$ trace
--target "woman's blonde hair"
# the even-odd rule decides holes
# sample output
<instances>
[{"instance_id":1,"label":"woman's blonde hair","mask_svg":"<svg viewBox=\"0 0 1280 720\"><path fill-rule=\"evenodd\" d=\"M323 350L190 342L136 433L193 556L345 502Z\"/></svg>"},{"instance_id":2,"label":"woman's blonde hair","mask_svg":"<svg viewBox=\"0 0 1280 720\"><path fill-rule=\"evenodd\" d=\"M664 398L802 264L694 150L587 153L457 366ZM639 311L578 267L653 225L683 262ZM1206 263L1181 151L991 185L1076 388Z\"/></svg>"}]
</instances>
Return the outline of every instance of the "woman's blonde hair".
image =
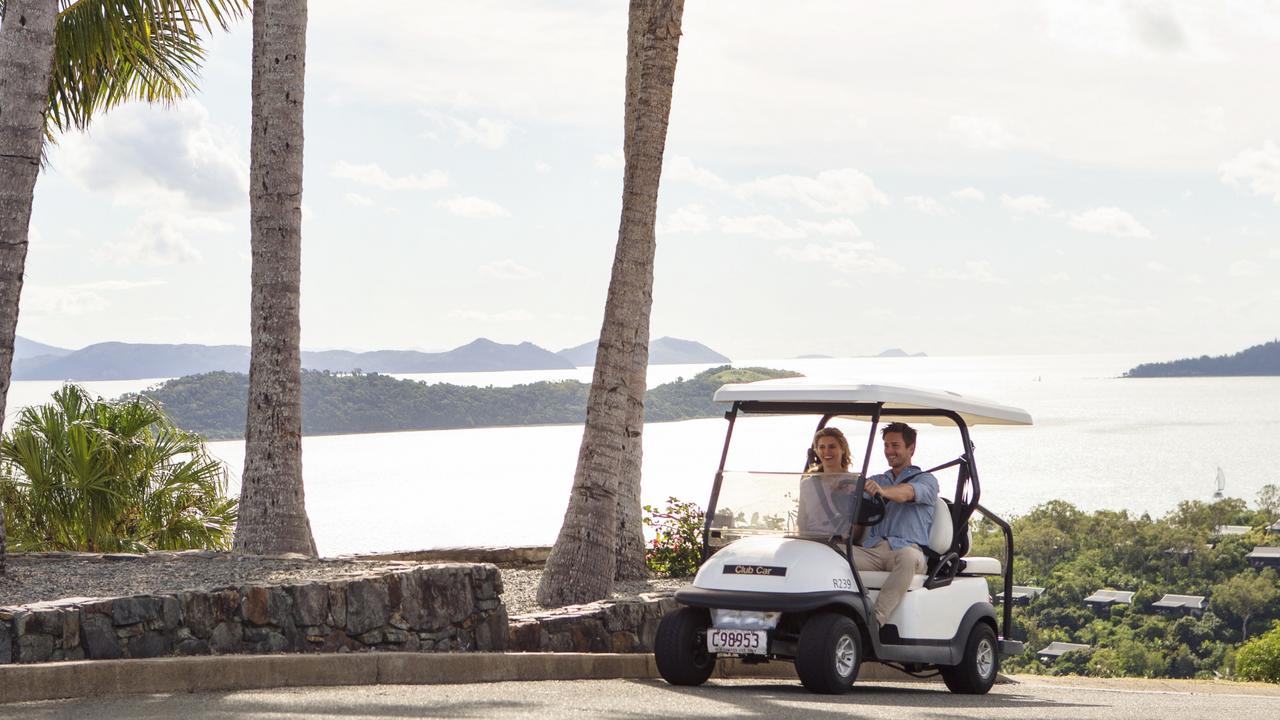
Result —
<instances>
[{"instance_id":1,"label":"woman's blonde hair","mask_svg":"<svg viewBox=\"0 0 1280 720\"><path fill-rule=\"evenodd\" d=\"M815 434L811 448L816 454L818 441L824 437L834 438L838 443L842 453L842 457L840 463L843 470L848 471L851 461L851 453L849 444L843 433L838 428L830 427L825 427ZM819 458L814 464L809 467L809 471L822 471L822 464Z\"/></svg>"}]
</instances>

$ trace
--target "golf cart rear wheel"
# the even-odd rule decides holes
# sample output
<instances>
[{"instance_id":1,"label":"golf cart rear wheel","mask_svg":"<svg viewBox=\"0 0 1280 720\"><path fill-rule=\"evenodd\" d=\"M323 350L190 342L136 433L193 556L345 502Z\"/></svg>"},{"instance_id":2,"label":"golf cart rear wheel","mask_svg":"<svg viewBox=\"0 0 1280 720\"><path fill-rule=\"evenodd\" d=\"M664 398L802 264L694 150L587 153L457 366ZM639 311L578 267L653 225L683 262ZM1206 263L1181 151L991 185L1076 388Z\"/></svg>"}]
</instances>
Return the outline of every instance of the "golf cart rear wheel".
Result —
<instances>
[{"instance_id":1,"label":"golf cart rear wheel","mask_svg":"<svg viewBox=\"0 0 1280 720\"><path fill-rule=\"evenodd\" d=\"M960 665L941 667L940 672L946 685L953 693L968 694L986 694L994 684L999 668L999 647L995 632L984 622L979 622L973 628L966 643L963 658Z\"/></svg>"},{"instance_id":2,"label":"golf cart rear wheel","mask_svg":"<svg viewBox=\"0 0 1280 720\"><path fill-rule=\"evenodd\" d=\"M710 626L710 616L706 609L685 607L665 615L657 628L655 640L655 659L657 667L663 678L673 685L690 686L700 685L706 681L715 667L716 657L707 650L705 630Z\"/></svg>"},{"instance_id":3,"label":"golf cart rear wheel","mask_svg":"<svg viewBox=\"0 0 1280 720\"><path fill-rule=\"evenodd\" d=\"M857 625L848 617L834 613L822 613L812 617L801 627L795 663L796 672L805 688L815 693L840 694L847 692L856 678L862 659L861 634Z\"/></svg>"}]
</instances>

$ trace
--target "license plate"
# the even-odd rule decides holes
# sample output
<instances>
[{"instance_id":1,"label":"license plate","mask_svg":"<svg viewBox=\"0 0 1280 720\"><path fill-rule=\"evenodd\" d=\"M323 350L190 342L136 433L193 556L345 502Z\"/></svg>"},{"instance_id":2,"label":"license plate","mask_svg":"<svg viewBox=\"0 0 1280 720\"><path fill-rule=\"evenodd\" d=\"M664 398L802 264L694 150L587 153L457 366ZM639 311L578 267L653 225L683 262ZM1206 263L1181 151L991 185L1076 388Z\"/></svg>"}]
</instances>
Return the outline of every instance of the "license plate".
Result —
<instances>
[{"instance_id":1,"label":"license plate","mask_svg":"<svg viewBox=\"0 0 1280 720\"><path fill-rule=\"evenodd\" d=\"M745 630L713 628L707 630L707 647L709 652L718 653L755 654L763 655L767 653L768 632L764 630Z\"/></svg>"}]
</instances>

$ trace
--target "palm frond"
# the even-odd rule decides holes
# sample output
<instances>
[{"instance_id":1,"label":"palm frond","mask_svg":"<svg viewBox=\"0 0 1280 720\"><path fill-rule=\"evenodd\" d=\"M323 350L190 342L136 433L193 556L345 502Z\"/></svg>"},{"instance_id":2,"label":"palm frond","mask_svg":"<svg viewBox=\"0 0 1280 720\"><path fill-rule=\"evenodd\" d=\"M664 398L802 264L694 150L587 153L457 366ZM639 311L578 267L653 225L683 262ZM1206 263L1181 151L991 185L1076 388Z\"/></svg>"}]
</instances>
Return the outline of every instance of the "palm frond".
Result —
<instances>
[{"instance_id":1,"label":"palm frond","mask_svg":"<svg viewBox=\"0 0 1280 720\"><path fill-rule=\"evenodd\" d=\"M46 137L53 141L55 131L86 128L96 114L132 100L169 103L187 96L195 89L197 76L204 59L203 34L216 28L227 29L231 21L243 16L251 0L63 0L55 32L55 55L45 127Z\"/></svg>"}]
</instances>

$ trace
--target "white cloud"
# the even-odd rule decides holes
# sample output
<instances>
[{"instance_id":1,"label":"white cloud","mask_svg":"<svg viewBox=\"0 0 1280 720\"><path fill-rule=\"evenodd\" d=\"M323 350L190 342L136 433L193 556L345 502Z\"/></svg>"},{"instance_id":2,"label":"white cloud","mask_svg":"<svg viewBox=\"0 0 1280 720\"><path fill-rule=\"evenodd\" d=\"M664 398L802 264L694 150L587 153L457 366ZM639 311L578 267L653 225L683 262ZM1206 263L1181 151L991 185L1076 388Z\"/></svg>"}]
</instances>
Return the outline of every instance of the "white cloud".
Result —
<instances>
[{"instance_id":1,"label":"white cloud","mask_svg":"<svg viewBox=\"0 0 1280 720\"><path fill-rule=\"evenodd\" d=\"M24 315L49 316L58 317L91 315L107 309L108 303L100 294L87 289L72 287L47 287L29 283L24 286L21 299L21 307Z\"/></svg>"},{"instance_id":2,"label":"white cloud","mask_svg":"<svg viewBox=\"0 0 1280 720\"><path fill-rule=\"evenodd\" d=\"M691 204L682 207L669 214L657 224L656 231L661 234L682 234L691 235L700 234L708 230L711 224L701 205Z\"/></svg>"},{"instance_id":3,"label":"white cloud","mask_svg":"<svg viewBox=\"0 0 1280 720\"><path fill-rule=\"evenodd\" d=\"M212 234L224 234L234 229L230 225L207 217L186 215L165 211L153 211L141 215L130 228L125 238L105 244L105 257L121 265L139 264L149 266L162 266L202 261L202 255L192 242L193 236L206 236Z\"/></svg>"},{"instance_id":4,"label":"white cloud","mask_svg":"<svg viewBox=\"0 0 1280 720\"><path fill-rule=\"evenodd\" d=\"M170 283L165 280L147 280L141 281L119 280L105 280L78 284L72 287L79 289L90 290L117 291L128 290L151 287L164 286Z\"/></svg>"},{"instance_id":5,"label":"white cloud","mask_svg":"<svg viewBox=\"0 0 1280 720\"><path fill-rule=\"evenodd\" d=\"M920 196L915 195L903 197L903 203L909 207L927 215L938 216L950 215L952 211L944 206L935 199L929 196Z\"/></svg>"},{"instance_id":6,"label":"white cloud","mask_svg":"<svg viewBox=\"0 0 1280 720\"><path fill-rule=\"evenodd\" d=\"M1231 277L1240 278L1261 276L1263 272L1263 268L1256 262L1249 260L1239 260L1232 263L1228 268L1228 273Z\"/></svg>"},{"instance_id":7,"label":"white cloud","mask_svg":"<svg viewBox=\"0 0 1280 720\"><path fill-rule=\"evenodd\" d=\"M834 237L860 237L860 230L852 220L841 218L821 222L802 220L794 224L790 224L771 215L753 215L751 216L721 216L718 220L719 231L728 235L746 235L771 240L798 240L813 236Z\"/></svg>"},{"instance_id":8,"label":"white cloud","mask_svg":"<svg viewBox=\"0 0 1280 720\"><path fill-rule=\"evenodd\" d=\"M1268 251L1267 257L1272 260L1280 260L1280 248L1273 248Z\"/></svg>"},{"instance_id":9,"label":"white cloud","mask_svg":"<svg viewBox=\"0 0 1280 720\"><path fill-rule=\"evenodd\" d=\"M952 135L960 138L972 148L986 150L1004 150L1020 144L1019 139L1005 127L1001 120L993 117L970 115L957 115L949 118L949 127Z\"/></svg>"},{"instance_id":10,"label":"white cloud","mask_svg":"<svg viewBox=\"0 0 1280 720\"><path fill-rule=\"evenodd\" d=\"M67 133L51 151L52 168L85 190L111 192L114 204L134 207L181 206L201 211L226 211L247 205L248 165L239 152L234 131L213 125L206 109L198 100L188 100L166 109L141 105L125 105L96 120L92 133Z\"/></svg>"},{"instance_id":11,"label":"white cloud","mask_svg":"<svg viewBox=\"0 0 1280 720\"><path fill-rule=\"evenodd\" d=\"M336 178L344 179L385 190L432 190L442 188L449 184L448 174L439 170L432 170L424 174L414 174L396 177L391 175L376 163L358 164L345 161L338 161L331 170L330 175Z\"/></svg>"},{"instance_id":12,"label":"white cloud","mask_svg":"<svg viewBox=\"0 0 1280 720\"><path fill-rule=\"evenodd\" d=\"M978 202L983 202L986 198L985 193L974 187L970 186L951 192L951 196L957 199Z\"/></svg>"},{"instance_id":13,"label":"white cloud","mask_svg":"<svg viewBox=\"0 0 1280 720\"><path fill-rule=\"evenodd\" d=\"M930 272L930 278L946 280L958 280L966 282L977 282L1000 285L1007 284L1007 280L995 274L989 261L966 261L962 269L946 268Z\"/></svg>"},{"instance_id":14,"label":"white cloud","mask_svg":"<svg viewBox=\"0 0 1280 720\"><path fill-rule=\"evenodd\" d=\"M371 207L375 202L367 196L357 193L349 192L344 194L344 200L349 204L361 207Z\"/></svg>"},{"instance_id":15,"label":"white cloud","mask_svg":"<svg viewBox=\"0 0 1280 720\"><path fill-rule=\"evenodd\" d=\"M705 168L697 166L688 156L671 155L664 158L663 181L686 182L704 188L716 190L728 189L729 184L715 173Z\"/></svg>"},{"instance_id":16,"label":"white cloud","mask_svg":"<svg viewBox=\"0 0 1280 720\"><path fill-rule=\"evenodd\" d=\"M745 235L770 240L793 240L805 238L805 233L801 230L792 226L771 215L755 215L738 217L720 217L718 221L719 228L722 233L728 235Z\"/></svg>"},{"instance_id":17,"label":"white cloud","mask_svg":"<svg viewBox=\"0 0 1280 720\"><path fill-rule=\"evenodd\" d=\"M623 168L625 164L623 154L621 149L608 153L599 153L594 156L593 161L596 168L610 170Z\"/></svg>"},{"instance_id":18,"label":"white cloud","mask_svg":"<svg viewBox=\"0 0 1280 720\"><path fill-rule=\"evenodd\" d=\"M542 161L535 162L534 168L535 172L540 175L546 175L552 173L552 166L546 162Z\"/></svg>"},{"instance_id":19,"label":"white cloud","mask_svg":"<svg viewBox=\"0 0 1280 720\"><path fill-rule=\"evenodd\" d=\"M1045 278L1046 282L1057 284L1067 283L1071 281L1071 277L1068 273L1059 271L1050 275Z\"/></svg>"},{"instance_id":20,"label":"white cloud","mask_svg":"<svg viewBox=\"0 0 1280 720\"><path fill-rule=\"evenodd\" d=\"M1252 148L1242 151L1234 158L1221 166L1221 177L1224 182L1232 185L1245 187L1255 195L1271 196L1274 202L1280 205L1280 148L1273 140L1267 139L1261 148Z\"/></svg>"},{"instance_id":21,"label":"white cloud","mask_svg":"<svg viewBox=\"0 0 1280 720\"><path fill-rule=\"evenodd\" d=\"M864 211L873 205L887 205L889 201L887 196L877 188L871 178L851 168L821 171L814 177L788 175L780 175L753 180L737 186L734 191L746 197L763 197L776 200L795 202L810 210L830 214L856 214Z\"/></svg>"},{"instance_id":22,"label":"white cloud","mask_svg":"<svg viewBox=\"0 0 1280 720\"><path fill-rule=\"evenodd\" d=\"M1049 212L1053 207L1046 198L1036 195L1011 196L1006 194L1001 194L1000 201L1003 206L1020 213L1041 215Z\"/></svg>"},{"instance_id":23,"label":"white cloud","mask_svg":"<svg viewBox=\"0 0 1280 720\"><path fill-rule=\"evenodd\" d=\"M513 259L507 258L483 265L479 268L482 273L501 279L511 280L537 277L539 273L519 263Z\"/></svg>"},{"instance_id":24,"label":"white cloud","mask_svg":"<svg viewBox=\"0 0 1280 720\"><path fill-rule=\"evenodd\" d=\"M1168 270L1167 266L1160 262L1152 260L1145 264L1145 268L1149 271L1157 273L1163 273Z\"/></svg>"},{"instance_id":25,"label":"white cloud","mask_svg":"<svg viewBox=\"0 0 1280 720\"><path fill-rule=\"evenodd\" d=\"M497 150L505 145L512 130L511 123L504 121L497 121L482 117L471 123L455 118L448 118L448 122L452 127L460 142L476 144L490 150Z\"/></svg>"},{"instance_id":26,"label":"white cloud","mask_svg":"<svg viewBox=\"0 0 1280 720\"><path fill-rule=\"evenodd\" d=\"M819 264L838 272L849 273L892 274L901 272L903 268L892 259L875 254L873 244L869 242L835 241L824 244L809 243L801 247L783 246L777 249L776 254L783 258L797 262Z\"/></svg>"},{"instance_id":27,"label":"white cloud","mask_svg":"<svg viewBox=\"0 0 1280 720\"><path fill-rule=\"evenodd\" d=\"M450 318L483 323L519 323L533 321L536 316L532 313L524 309L516 309L496 312L456 309L449 313Z\"/></svg>"},{"instance_id":28,"label":"white cloud","mask_svg":"<svg viewBox=\"0 0 1280 720\"><path fill-rule=\"evenodd\" d=\"M455 196L437 202L437 206L445 209L453 215L469 218L489 218L506 217L511 214L500 205L495 202L474 196Z\"/></svg>"},{"instance_id":29,"label":"white cloud","mask_svg":"<svg viewBox=\"0 0 1280 720\"><path fill-rule=\"evenodd\" d=\"M1109 235L1120 238L1150 238L1153 234L1129 213L1114 207L1099 207L1072 216L1068 222L1071 227L1085 232Z\"/></svg>"}]
</instances>

